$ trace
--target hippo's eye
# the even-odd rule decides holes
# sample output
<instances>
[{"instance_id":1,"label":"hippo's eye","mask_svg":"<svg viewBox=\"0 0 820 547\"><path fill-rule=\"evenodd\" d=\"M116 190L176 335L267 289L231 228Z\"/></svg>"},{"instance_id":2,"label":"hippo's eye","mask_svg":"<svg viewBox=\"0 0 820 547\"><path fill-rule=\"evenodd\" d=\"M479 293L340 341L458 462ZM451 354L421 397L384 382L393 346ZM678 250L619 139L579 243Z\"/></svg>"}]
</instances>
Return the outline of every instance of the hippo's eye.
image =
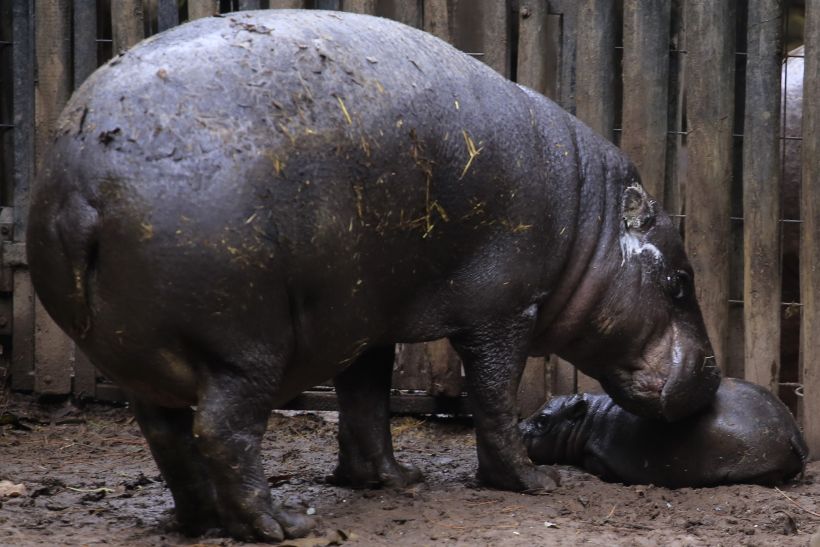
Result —
<instances>
[{"instance_id":1,"label":"hippo's eye","mask_svg":"<svg viewBox=\"0 0 820 547\"><path fill-rule=\"evenodd\" d=\"M673 299L680 301L688 299L692 292L692 282L690 274L687 271L679 270L667 277L668 293Z\"/></svg>"}]
</instances>

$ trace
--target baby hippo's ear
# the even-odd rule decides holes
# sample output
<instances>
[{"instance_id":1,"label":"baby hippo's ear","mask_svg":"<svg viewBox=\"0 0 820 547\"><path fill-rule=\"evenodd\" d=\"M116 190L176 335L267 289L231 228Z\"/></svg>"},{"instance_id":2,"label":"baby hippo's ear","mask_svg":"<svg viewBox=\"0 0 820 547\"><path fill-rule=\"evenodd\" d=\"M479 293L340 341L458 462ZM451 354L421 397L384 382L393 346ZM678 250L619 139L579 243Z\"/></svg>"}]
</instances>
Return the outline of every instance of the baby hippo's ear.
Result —
<instances>
[{"instance_id":1,"label":"baby hippo's ear","mask_svg":"<svg viewBox=\"0 0 820 547\"><path fill-rule=\"evenodd\" d=\"M575 394L566 404L563 410L564 419L576 420L584 417L587 413L589 405L589 400L585 394Z\"/></svg>"},{"instance_id":2,"label":"baby hippo's ear","mask_svg":"<svg viewBox=\"0 0 820 547\"><path fill-rule=\"evenodd\" d=\"M646 193L642 186L637 181L627 186L624 192L622 202L622 213L626 228L630 230L645 231L651 226L654 221L656 213L656 203Z\"/></svg>"}]
</instances>

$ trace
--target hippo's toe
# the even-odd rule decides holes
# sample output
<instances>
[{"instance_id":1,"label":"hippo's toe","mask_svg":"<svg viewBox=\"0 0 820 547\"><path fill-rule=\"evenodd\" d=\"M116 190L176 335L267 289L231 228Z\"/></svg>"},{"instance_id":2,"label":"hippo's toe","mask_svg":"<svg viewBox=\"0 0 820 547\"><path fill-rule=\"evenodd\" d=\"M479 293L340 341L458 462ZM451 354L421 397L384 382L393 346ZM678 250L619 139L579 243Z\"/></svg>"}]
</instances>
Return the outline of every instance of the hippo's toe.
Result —
<instances>
[{"instance_id":1,"label":"hippo's toe","mask_svg":"<svg viewBox=\"0 0 820 547\"><path fill-rule=\"evenodd\" d=\"M301 538L308 535L315 527L315 519L297 512L283 510L278 505L274 505L269 512L254 515L241 513L230 515L223 514L221 519L224 530L233 537L244 541L277 543L287 539Z\"/></svg>"},{"instance_id":2,"label":"hippo's toe","mask_svg":"<svg viewBox=\"0 0 820 547\"><path fill-rule=\"evenodd\" d=\"M284 531L285 537L290 539L303 537L309 534L315 528L316 524L315 519L298 512L291 512L280 510L275 513L275 518Z\"/></svg>"},{"instance_id":3,"label":"hippo's toe","mask_svg":"<svg viewBox=\"0 0 820 547\"><path fill-rule=\"evenodd\" d=\"M507 473L495 473L489 472L485 469L479 468L478 477L479 481L493 487L505 490L518 491L534 495L541 494L555 490L560 484L560 478L558 472L552 467L548 465L542 465L536 466L531 464L519 467L514 475Z\"/></svg>"},{"instance_id":4,"label":"hippo's toe","mask_svg":"<svg viewBox=\"0 0 820 547\"><path fill-rule=\"evenodd\" d=\"M423 475L417 467L410 465L403 465L390 458L375 465L368 465L363 462L358 462L362 465L339 465L328 479L329 482L338 486L345 486L357 489L372 488L404 488L423 481Z\"/></svg>"}]
</instances>

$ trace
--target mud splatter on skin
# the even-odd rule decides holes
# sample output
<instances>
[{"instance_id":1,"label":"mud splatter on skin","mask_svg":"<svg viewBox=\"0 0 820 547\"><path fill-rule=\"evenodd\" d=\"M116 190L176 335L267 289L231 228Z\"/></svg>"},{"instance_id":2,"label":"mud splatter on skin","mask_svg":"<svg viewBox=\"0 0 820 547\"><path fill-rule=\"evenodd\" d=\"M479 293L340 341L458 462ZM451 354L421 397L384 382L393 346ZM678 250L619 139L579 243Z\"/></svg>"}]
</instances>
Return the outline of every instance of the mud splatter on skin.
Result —
<instances>
[{"instance_id":1,"label":"mud splatter on skin","mask_svg":"<svg viewBox=\"0 0 820 547\"><path fill-rule=\"evenodd\" d=\"M620 242L622 258L621 264L624 265L627 260L638 259L645 253L650 255L656 263L662 264L664 259L663 253L653 244L647 241L643 241L637 236L629 232L625 232L620 238Z\"/></svg>"}]
</instances>

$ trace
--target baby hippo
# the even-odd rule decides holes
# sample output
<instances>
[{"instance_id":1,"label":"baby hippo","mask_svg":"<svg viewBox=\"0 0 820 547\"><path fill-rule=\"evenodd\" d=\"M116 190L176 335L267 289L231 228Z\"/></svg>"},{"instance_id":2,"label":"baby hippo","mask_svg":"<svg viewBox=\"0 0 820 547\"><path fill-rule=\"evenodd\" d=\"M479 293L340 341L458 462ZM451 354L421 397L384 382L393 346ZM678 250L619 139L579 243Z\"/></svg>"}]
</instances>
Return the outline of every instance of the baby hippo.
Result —
<instances>
[{"instance_id":1,"label":"baby hippo","mask_svg":"<svg viewBox=\"0 0 820 547\"><path fill-rule=\"evenodd\" d=\"M577 465L607 481L634 484L652 484L671 488L710 486L731 483L752 483L768 485L789 480L803 471L808 455L807 445L787 407L770 392L754 384L738 379L726 378L721 381L714 404L701 413L671 424L635 416L617 405L606 395L581 394L554 398L519 425L530 457L535 464L564 464Z\"/></svg>"}]
</instances>

